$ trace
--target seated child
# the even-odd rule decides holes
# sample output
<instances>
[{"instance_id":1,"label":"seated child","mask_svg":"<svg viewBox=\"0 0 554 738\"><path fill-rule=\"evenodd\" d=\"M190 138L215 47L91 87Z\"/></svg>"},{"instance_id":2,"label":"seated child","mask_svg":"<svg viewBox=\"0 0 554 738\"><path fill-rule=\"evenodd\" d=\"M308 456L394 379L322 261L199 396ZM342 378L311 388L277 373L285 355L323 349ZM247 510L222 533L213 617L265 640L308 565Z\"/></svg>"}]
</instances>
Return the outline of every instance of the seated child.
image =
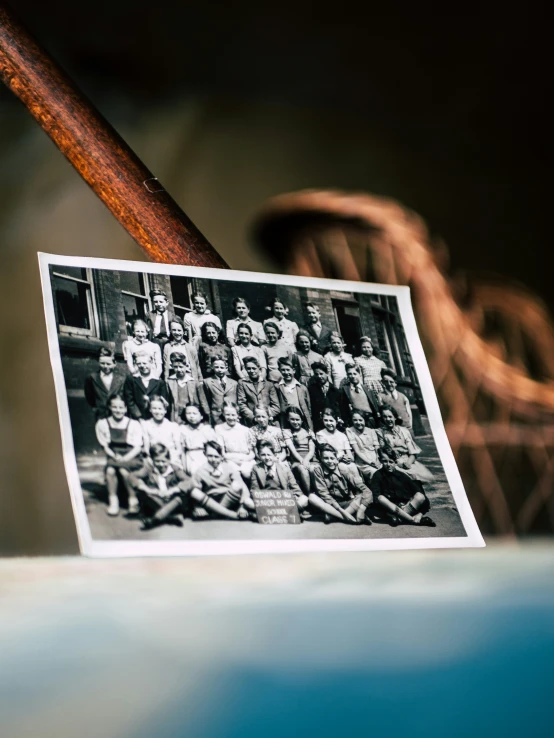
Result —
<instances>
[{"instance_id":1,"label":"seated child","mask_svg":"<svg viewBox=\"0 0 554 738\"><path fill-rule=\"evenodd\" d=\"M250 478L251 473L254 462L254 453L250 441L249 429L242 425L238 421L238 410L236 404L232 402L226 402L223 407L223 423L219 424L215 427L216 438L222 448L225 460L234 463L239 469L244 479L248 482Z\"/></svg>"},{"instance_id":2,"label":"seated child","mask_svg":"<svg viewBox=\"0 0 554 738\"><path fill-rule=\"evenodd\" d=\"M366 484L369 484L369 481L380 465L377 453L380 446L379 437L377 431L373 428L366 427L365 420L365 415L362 411L354 410L351 414L352 426L346 429L346 435L351 447L355 462Z\"/></svg>"},{"instance_id":3,"label":"seated child","mask_svg":"<svg viewBox=\"0 0 554 738\"><path fill-rule=\"evenodd\" d=\"M205 395L204 388L202 383L193 379L191 373L187 371L187 361L185 355L179 352L170 353L171 370L170 368L170 377L167 381L172 400L171 415L171 420L180 424L182 422L182 413L185 407L191 403L198 405L207 418L209 415L209 406Z\"/></svg>"},{"instance_id":4,"label":"seated child","mask_svg":"<svg viewBox=\"0 0 554 738\"><path fill-rule=\"evenodd\" d=\"M276 457L279 462L285 462L287 458L283 435L280 427L269 425L269 413L266 407L262 405L258 405L254 412L254 423L250 429L249 441L252 448L256 448L259 440L267 440L271 442Z\"/></svg>"},{"instance_id":5,"label":"seated child","mask_svg":"<svg viewBox=\"0 0 554 738\"><path fill-rule=\"evenodd\" d=\"M145 453L148 454L152 446L161 444L168 450L170 460L172 465L181 467L181 440L179 432L179 426L167 418L167 413L169 408L169 404L165 398L154 394L150 399L150 410L151 418L141 421L143 432Z\"/></svg>"},{"instance_id":6,"label":"seated child","mask_svg":"<svg viewBox=\"0 0 554 738\"><path fill-rule=\"evenodd\" d=\"M337 417L331 408L324 408L322 415L322 420L324 427L316 433L316 440L318 445L321 446L326 444L330 445L335 449L340 468L344 470L353 464L353 458L352 451L347 436L342 432L337 430Z\"/></svg>"},{"instance_id":7,"label":"seated child","mask_svg":"<svg viewBox=\"0 0 554 738\"><path fill-rule=\"evenodd\" d=\"M122 344L123 355L129 370L133 376L138 376L138 370L135 359L136 354L140 352L143 355L148 355L152 363L152 376L159 379L162 375L162 357L161 350L159 345L149 340L148 325L141 319L133 321L132 331L133 335Z\"/></svg>"},{"instance_id":8,"label":"seated child","mask_svg":"<svg viewBox=\"0 0 554 738\"><path fill-rule=\"evenodd\" d=\"M308 427L301 409L291 406L285 410L285 427L283 431L284 442L289 453L289 461L294 475L304 494L309 496L311 483L311 473L316 462L315 457L316 448L314 433Z\"/></svg>"},{"instance_id":9,"label":"seated child","mask_svg":"<svg viewBox=\"0 0 554 738\"><path fill-rule=\"evenodd\" d=\"M279 462L274 452L272 441L261 439L257 445L257 453L259 461L252 470L251 483L251 492L254 499L256 498L256 491L272 489L289 490L296 497L296 503L302 519L306 519L310 517L306 509L308 505L308 498L299 487L288 465Z\"/></svg>"},{"instance_id":10,"label":"seated child","mask_svg":"<svg viewBox=\"0 0 554 738\"><path fill-rule=\"evenodd\" d=\"M171 397L166 382L154 376L151 356L147 353L138 352L134 356L135 366L138 372L137 376L128 376L124 382L123 392L129 415L136 419L147 419L151 417L150 408L150 400L155 395L163 397L170 403Z\"/></svg>"},{"instance_id":11,"label":"seated child","mask_svg":"<svg viewBox=\"0 0 554 738\"><path fill-rule=\"evenodd\" d=\"M86 400L93 410L95 415L96 419L104 418L108 416L109 412L108 407L108 402L111 397L121 393L126 374L118 371L114 353L112 349L103 346L99 349L98 362L98 370L86 377L84 389Z\"/></svg>"},{"instance_id":12,"label":"seated child","mask_svg":"<svg viewBox=\"0 0 554 738\"><path fill-rule=\"evenodd\" d=\"M243 362L248 378L240 380L237 387L237 402L242 422L248 426L252 426L254 419L254 410L260 404L264 405L268 410L271 424L280 414L280 408L274 384L268 380L261 378L260 364L255 357L246 357Z\"/></svg>"},{"instance_id":13,"label":"seated child","mask_svg":"<svg viewBox=\"0 0 554 738\"><path fill-rule=\"evenodd\" d=\"M184 490L188 489L184 473L181 468L174 465L170 462L169 451L163 444L154 444L150 450L150 460L141 470L129 475L129 484L135 491L139 499L143 525L143 530L148 530L163 522L168 523L182 527L182 520L174 515L177 511L182 511L182 494ZM169 501L173 503L171 508L166 507Z\"/></svg>"},{"instance_id":14,"label":"seated child","mask_svg":"<svg viewBox=\"0 0 554 738\"><path fill-rule=\"evenodd\" d=\"M321 464L315 467L313 473L313 492L309 498L311 504L325 514L325 522L331 522L332 518L352 523L365 523L370 526L371 522L366 516L366 508L372 501L372 492L364 483L356 467L353 465L341 470L335 448L328 444L324 444L319 451Z\"/></svg>"},{"instance_id":15,"label":"seated child","mask_svg":"<svg viewBox=\"0 0 554 738\"><path fill-rule=\"evenodd\" d=\"M215 433L212 427L204 421L203 415L199 406L193 403L189 403L183 410L183 424L179 426L183 456L182 459L183 468L188 475L192 476L200 466L206 462L204 452L205 444L209 441L216 441Z\"/></svg>"},{"instance_id":16,"label":"seated child","mask_svg":"<svg viewBox=\"0 0 554 738\"><path fill-rule=\"evenodd\" d=\"M214 426L222 422L222 411L225 402L237 403L237 382L228 377L228 365L224 358L216 358L213 363L213 376L204 380L203 387L205 395L209 408L210 422Z\"/></svg>"},{"instance_id":17,"label":"seated child","mask_svg":"<svg viewBox=\"0 0 554 738\"><path fill-rule=\"evenodd\" d=\"M391 447L381 447L378 452L382 467L374 473L370 485L376 503L387 513L390 525L395 526L401 523L405 523L430 527L436 527L435 521L424 515L430 510L430 503L424 491L422 484L413 480L402 471L396 468L396 453Z\"/></svg>"},{"instance_id":18,"label":"seated child","mask_svg":"<svg viewBox=\"0 0 554 738\"><path fill-rule=\"evenodd\" d=\"M126 403L121 395L113 395L108 402L108 417L99 419L95 425L96 436L106 455L106 464L105 473L109 504L107 514L111 516L119 515L119 504L118 489L119 481L122 480L128 493L129 514L136 514L139 510L139 504L133 489L128 482L129 473L141 468L143 464L143 433L139 422L128 417Z\"/></svg>"}]
</instances>

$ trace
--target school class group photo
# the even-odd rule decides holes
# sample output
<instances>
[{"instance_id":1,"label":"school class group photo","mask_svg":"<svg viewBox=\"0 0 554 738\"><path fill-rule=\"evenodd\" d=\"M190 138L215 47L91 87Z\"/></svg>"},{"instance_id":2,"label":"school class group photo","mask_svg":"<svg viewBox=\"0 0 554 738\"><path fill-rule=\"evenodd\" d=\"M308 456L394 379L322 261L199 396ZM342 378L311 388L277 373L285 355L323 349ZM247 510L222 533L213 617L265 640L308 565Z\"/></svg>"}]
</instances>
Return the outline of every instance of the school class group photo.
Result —
<instances>
[{"instance_id":1,"label":"school class group photo","mask_svg":"<svg viewBox=\"0 0 554 738\"><path fill-rule=\"evenodd\" d=\"M140 318L126 312L126 337L117 356L113 342L100 342L95 367L85 378L83 388L96 440L105 458L105 516L139 519L141 531L163 526L183 527L185 519L269 522L258 517L258 504L274 497L294 500L295 522L346 523L353 526L406 526L406 536L413 527L435 528L427 487L434 478L413 435L415 403L398 387L399 376L379 355L374 335L354 335L349 348L339 330L340 320L326 325L317 300L304 299L300 304L302 320L292 320L284 297L275 297L253 316L250 301L241 292L242 283L235 283L236 294L229 297L226 322L211 308L208 289L190 291L190 308L176 315L165 290L154 288Z\"/></svg>"}]
</instances>

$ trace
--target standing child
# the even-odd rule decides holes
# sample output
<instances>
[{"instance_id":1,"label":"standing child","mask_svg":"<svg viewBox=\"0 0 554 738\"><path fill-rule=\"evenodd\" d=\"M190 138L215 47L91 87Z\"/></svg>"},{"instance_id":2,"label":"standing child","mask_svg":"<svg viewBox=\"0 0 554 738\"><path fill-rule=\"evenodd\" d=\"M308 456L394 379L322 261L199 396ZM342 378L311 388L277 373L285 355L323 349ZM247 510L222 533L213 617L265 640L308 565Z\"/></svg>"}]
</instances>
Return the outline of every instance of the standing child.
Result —
<instances>
[{"instance_id":1,"label":"standing child","mask_svg":"<svg viewBox=\"0 0 554 738\"><path fill-rule=\"evenodd\" d=\"M377 396L381 407L392 407L396 414L400 419L404 428L410 431L412 428L412 413L409 399L402 393L397 390L397 377L391 370L385 369L382 373L382 382L384 386L384 390Z\"/></svg>"},{"instance_id":2,"label":"standing child","mask_svg":"<svg viewBox=\"0 0 554 738\"><path fill-rule=\"evenodd\" d=\"M375 429L366 426L364 412L355 409L351 414L351 418L352 426L346 429L346 435L352 449L354 460L366 484L368 484L372 476L380 465L377 453L380 446L380 442L378 434Z\"/></svg>"},{"instance_id":3,"label":"standing child","mask_svg":"<svg viewBox=\"0 0 554 738\"><path fill-rule=\"evenodd\" d=\"M250 427L254 421L254 410L260 404L265 406L268 410L270 424L277 418L280 412L280 408L274 384L267 379L261 380L261 369L258 361L253 357L248 357L244 360L244 364L248 379L239 380L237 388L237 399L241 420L244 424Z\"/></svg>"},{"instance_id":4,"label":"standing child","mask_svg":"<svg viewBox=\"0 0 554 738\"><path fill-rule=\"evenodd\" d=\"M148 454L151 447L160 444L164 445L168 450L171 464L180 466L181 462L181 441L178 425L167 418L167 413L169 409L169 403L163 396L153 395L150 399L150 410L151 418L141 421L144 439L144 450Z\"/></svg>"},{"instance_id":5,"label":"standing child","mask_svg":"<svg viewBox=\"0 0 554 738\"><path fill-rule=\"evenodd\" d=\"M143 464L142 450L143 446L143 433L139 422L128 417L126 404L122 396L115 394L108 401L108 417L99 419L95 428L97 440L106 454L106 464L105 473L109 504L107 510L107 515L114 516L119 515L119 507L118 486L121 478L128 492L129 508L129 514L136 514L139 510L139 504L133 488L128 483L129 473L141 468Z\"/></svg>"},{"instance_id":6,"label":"standing child","mask_svg":"<svg viewBox=\"0 0 554 738\"><path fill-rule=\"evenodd\" d=\"M327 408L332 409L336 416L340 418L340 390L335 387L330 381L329 374L329 365L325 362L315 362L312 367L314 372L314 376L308 387L312 412L313 426L316 432L324 428L322 419L323 411Z\"/></svg>"},{"instance_id":7,"label":"standing child","mask_svg":"<svg viewBox=\"0 0 554 738\"><path fill-rule=\"evenodd\" d=\"M325 354L325 358L329 365L331 382L336 388L340 388L341 384L346 378L346 365L354 363L353 357L344 351L345 344L342 338L338 332L332 332L329 340L330 350Z\"/></svg>"},{"instance_id":8,"label":"standing child","mask_svg":"<svg viewBox=\"0 0 554 738\"><path fill-rule=\"evenodd\" d=\"M228 377L228 364L223 358L216 358L213 363L213 375L204 380L203 386L205 395L209 408L210 422L214 426L222 421L222 413L225 402L237 403L237 382Z\"/></svg>"},{"instance_id":9,"label":"standing child","mask_svg":"<svg viewBox=\"0 0 554 738\"><path fill-rule=\"evenodd\" d=\"M281 427L284 427L285 419L285 412L288 406L292 406L299 407L302 411L310 429L313 430L311 408L309 394L307 388L294 377L294 372L291 361L287 358L280 358L278 363L279 371L282 377L281 381L275 385L277 394L281 409L280 418Z\"/></svg>"},{"instance_id":10,"label":"standing child","mask_svg":"<svg viewBox=\"0 0 554 738\"><path fill-rule=\"evenodd\" d=\"M98 362L98 371L91 374L86 378L84 389L86 400L93 410L95 415L96 419L107 417L109 413L108 404L111 397L122 392L122 388L125 380L125 374L117 370L117 366L113 350L103 346L99 349Z\"/></svg>"},{"instance_id":11,"label":"standing child","mask_svg":"<svg viewBox=\"0 0 554 738\"><path fill-rule=\"evenodd\" d=\"M381 374L383 370L387 369L387 365L380 359L375 356L372 340L367 336L362 336L359 341L360 351L360 355L354 358L355 363L359 366L361 374L362 382L366 387L376 393L383 392L383 387L381 380Z\"/></svg>"},{"instance_id":12,"label":"standing child","mask_svg":"<svg viewBox=\"0 0 554 738\"><path fill-rule=\"evenodd\" d=\"M137 419L147 419L151 417L150 408L150 399L155 395L162 396L170 403L170 393L165 381L154 376L151 354L141 352L134 355L135 366L137 371L137 376L128 376L125 381L123 389L124 397L131 417Z\"/></svg>"},{"instance_id":13,"label":"standing child","mask_svg":"<svg viewBox=\"0 0 554 738\"><path fill-rule=\"evenodd\" d=\"M184 423L179 426L180 435L183 454L182 459L183 467L187 475L192 476L200 466L206 462L204 451L205 444L209 441L216 441L215 433L212 427L204 421L203 415L199 406L191 403L184 408L183 415Z\"/></svg>"},{"instance_id":14,"label":"standing child","mask_svg":"<svg viewBox=\"0 0 554 738\"><path fill-rule=\"evenodd\" d=\"M220 342L221 329L215 323L208 321L203 324L201 330L201 341L198 346L198 360L201 372L204 379L213 376L213 362L217 359L223 359L227 364L230 370L232 359L231 349Z\"/></svg>"},{"instance_id":15,"label":"standing child","mask_svg":"<svg viewBox=\"0 0 554 738\"><path fill-rule=\"evenodd\" d=\"M238 326L237 333L238 340L232 349L233 364L236 378L240 380L248 379L248 374L244 363L246 359L256 358L260 367L260 375L262 380L266 378L267 368L266 359L263 349L259 346L255 346L252 342L252 329L249 324L243 323Z\"/></svg>"},{"instance_id":16,"label":"standing child","mask_svg":"<svg viewBox=\"0 0 554 738\"><path fill-rule=\"evenodd\" d=\"M242 425L238 421L238 409L235 403L231 402L225 402L223 409L223 422L215 427L216 439L223 449L225 461L234 463L239 469L243 478L248 482L250 478L251 473L254 462L254 453L250 441L249 429Z\"/></svg>"},{"instance_id":17,"label":"standing child","mask_svg":"<svg viewBox=\"0 0 554 738\"><path fill-rule=\"evenodd\" d=\"M323 429L316 433L316 438L318 446L331 445L335 450L341 470L346 469L353 464L353 459L352 450L347 437L344 433L337 430L337 417L331 408L325 408L322 414Z\"/></svg>"},{"instance_id":18,"label":"standing child","mask_svg":"<svg viewBox=\"0 0 554 738\"><path fill-rule=\"evenodd\" d=\"M173 318L170 324L170 330L171 340L165 344L163 353L164 373L164 377L166 380L172 376L171 356L175 353L179 353L185 357L186 371L194 381L201 381L202 378L195 348L188 341L188 331L179 318Z\"/></svg>"},{"instance_id":19,"label":"standing child","mask_svg":"<svg viewBox=\"0 0 554 738\"><path fill-rule=\"evenodd\" d=\"M267 365L267 377L270 381L275 383L281 381L281 375L278 368L278 362L280 358L292 359L292 351L289 346L281 341L282 331L275 321L266 321L264 324L264 331L267 339L267 343L263 348Z\"/></svg>"},{"instance_id":20,"label":"standing child","mask_svg":"<svg viewBox=\"0 0 554 738\"><path fill-rule=\"evenodd\" d=\"M267 323L271 322L277 325L281 332L281 341L288 347L291 352L295 349L295 340L299 329L297 323L289 320L286 316L288 313L288 309L284 302L276 297L269 308L272 316L264 321L264 327Z\"/></svg>"},{"instance_id":21,"label":"standing child","mask_svg":"<svg viewBox=\"0 0 554 738\"><path fill-rule=\"evenodd\" d=\"M254 423L250 429L250 436L249 441L252 448L256 449L258 441L263 440L267 440L271 442L278 462L286 462L286 453L283 434L279 427L269 425L269 411L264 405L258 405L254 411Z\"/></svg>"},{"instance_id":22,"label":"standing child","mask_svg":"<svg viewBox=\"0 0 554 738\"><path fill-rule=\"evenodd\" d=\"M186 326L188 327L190 339L196 346L200 340L202 326L209 321L216 325L221 331L221 322L217 315L212 314L208 307L207 297L202 293L198 292L192 295L193 311L186 313L184 320Z\"/></svg>"},{"instance_id":23,"label":"standing child","mask_svg":"<svg viewBox=\"0 0 554 738\"><path fill-rule=\"evenodd\" d=\"M312 366L314 363L324 361L323 356L312 349L310 335L306 330L300 329L296 337L296 351L292 357L293 366L296 378L307 387L314 374Z\"/></svg>"},{"instance_id":24,"label":"standing child","mask_svg":"<svg viewBox=\"0 0 554 738\"><path fill-rule=\"evenodd\" d=\"M315 451L316 453L315 438L313 432L307 428L307 424L301 409L291 406L285 410L285 428L283 432L284 441L289 453L291 469L305 496L310 494L311 481L311 473L314 469Z\"/></svg>"},{"instance_id":25,"label":"standing child","mask_svg":"<svg viewBox=\"0 0 554 738\"><path fill-rule=\"evenodd\" d=\"M128 366L130 373L134 376L138 376L138 370L135 360L135 356L139 353L147 355L150 357L152 364L152 377L157 378L162 377L162 356L160 346L148 339L148 326L144 321L139 319L134 321L132 325L132 337L123 342L122 347L124 358Z\"/></svg>"},{"instance_id":26,"label":"standing child","mask_svg":"<svg viewBox=\"0 0 554 738\"><path fill-rule=\"evenodd\" d=\"M171 375L167 382L168 387L172 398L171 420L177 423L182 423L182 412L187 405L192 403L200 406L205 416L209 417L209 406L204 391L202 383L193 379L192 375L188 369L190 365L185 355L178 352L175 352L170 355L171 367Z\"/></svg>"},{"instance_id":27,"label":"standing child","mask_svg":"<svg viewBox=\"0 0 554 738\"><path fill-rule=\"evenodd\" d=\"M170 324L174 316L168 309L169 304L165 291L158 289L153 289L150 293L153 309L148 316L148 324L153 342L158 344L163 354L164 347L170 339Z\"/></svg>"},{"instance_id":28,"label":"standing child","mask_svg":"<svg viewBox=\"0 0 554 738\"><path fill-rule=\"evenodd\" d=\"M237 333L239 325L246 323L251 327L252 333L252 343L255 345L263 345L266 341L265 335L262 324L253 320L250 316L250 304L244 297L237 297L233 299L233 306L234 318L227 321L226 328L226 337L229 346L234 346L237 342L238 337Z\"/></svg>"}]
</instances>

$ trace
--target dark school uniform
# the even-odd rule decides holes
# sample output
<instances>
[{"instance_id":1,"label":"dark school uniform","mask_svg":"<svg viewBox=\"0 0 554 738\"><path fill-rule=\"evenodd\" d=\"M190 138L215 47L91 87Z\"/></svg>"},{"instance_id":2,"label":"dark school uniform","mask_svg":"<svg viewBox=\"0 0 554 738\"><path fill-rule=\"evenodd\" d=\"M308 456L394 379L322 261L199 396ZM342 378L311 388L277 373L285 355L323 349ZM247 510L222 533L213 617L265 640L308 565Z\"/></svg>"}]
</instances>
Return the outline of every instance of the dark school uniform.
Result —
<instances>
[{"instance_id":1,"label":"dark school uniform","mask_svg":"<svg viewBox=\"0 0 554 738\"><path fill-rule=\"evenodd\" d=\"M133 418L137 419L141 418L148 419L151 417L150 408L150 400L152 396L159 395L165 398L171 406L172 400L172 397L167 384L164 380L150 377L146 386L140 377L128 376L125 381L123 391L129 415ZM171 407L170 407L167 414L170 414Z\"/></svg>"},{"instance_id":2,"label":"dark school uniform","mask_svg":"<svg viewBox=\"0 0 554 738\"><path fill-rule=\"evenodd\" d=\"M109 413L108 408L109 401L112 396L122 393L123 387L127 374L118 367L113 371L111 386L108 388L102 380L100 371L95 372L86 377L84 387L85 397L88 403L92 408L97 419L107 417Z\"/></svg>"}]
</instances>

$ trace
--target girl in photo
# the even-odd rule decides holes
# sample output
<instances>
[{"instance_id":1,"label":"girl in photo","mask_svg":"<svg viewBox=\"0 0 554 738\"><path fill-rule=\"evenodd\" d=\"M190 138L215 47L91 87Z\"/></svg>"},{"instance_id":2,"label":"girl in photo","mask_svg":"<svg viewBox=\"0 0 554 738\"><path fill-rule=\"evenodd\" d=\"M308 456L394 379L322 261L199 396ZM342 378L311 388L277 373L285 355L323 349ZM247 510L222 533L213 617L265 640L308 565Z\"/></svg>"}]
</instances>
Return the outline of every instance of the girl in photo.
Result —
<instances>
[{"instance_id":1,"label":"girl in photo","mask_svg":"<svg viewBox=\"0 0 554 738\"><path fill-rule=\"evenodd\" d=\"M178 425L167 418L167 413L169 409L169 403L163 396L155 395L150 398L150 410L151 418L141 421L143 431L144 445L144 450L148 454L151 447L157 444L162 444L168 450L170 460L173 465L180 465L181 461L181 443L179 429Z\"/></svg>"},{"instance_id":2,"label":"girl in photo","mask_svg":"<svg viewBox=\"0 0 554 738\"><path fill-rule=\"evenodd\" d=\"M201 372L204 379L213 376L213 363L215 359L223 359L229 368L232 366L232 359L231 350L220 341L221 328L217 324L212 321L206 321L201 328L201 340L198 346L198 360Z\"/></svg>"},{"instance_id":3,"label":"girl in photo","mask_svg":"<svg viewBox=\"0 0 554 738\"><path fill-rule=\"evenodd\" d=\"M135 355L139 353L150 357L152 364L152 376L159 379L162 375L162 357L161 350L159 345L149 340L149 330L147 325L144 321L139 319L134 321L132 325L132 337L123 342L122 347L123 355L132 376L138 376L139 373L135 361Z\"/></svg>"},{"instance_id":4,"label":"girl in photo","mask_svg":"<svg viewBox=\"0 0 554 738\"><path fill-rule=\"evenodd\" d=\"M360 355L354 359L360 370L362 382L367 388L378 394L384 390L381 378L381 374L383 370L387 369L387 365L380 359L375 356L372 340L366 336L362 336L359 341L360 351Z\"/></svg>"},{"instance_id":5,"label":"girl in photo","mask_svg":"<svg viewBox=\"0 0 554 738\"><path fill-rule=\"evenodd\" d=\"M354 409L351 414L352 426L346 429L346 436L350 444L353 453L354 461L367 485L369 481L380 465L377 452L381 445L377 431L374 429L366 426L364 413Z\"/></svg>"},{"instance_id":6,"label":"girl in photo","mask_svg":"<svg viewBox=\"0 0 554 738\"><path fill-rule=\"evenodd\" d=\"M252 344L252 329L250 325L246 323L240 323L237 329L237 341L231 350L233 359L233 364L235 375L238 380L248 380L249 377L245 367L244 360L248 358L256 358L260 367L260 380L265 380L267 371L267 367L265 355L262 347Z\"/></svg>"},{"instance_id":7,"label":"girl in photo","mask_svg":"<svg viewBox=\"0 0 554 738\"><path fill-rule=\"evenodd\" d=\"M304 494L309 496L311 484L311 473L314 467L316 450L315 437L313 433L309 428L301 409L291 406L285 412L285 428L283 432L284 441L289 454L289 462L295 477Z\"/></svg>"},{"instance_id":8,"label":"girl in photo","mask_svg":"<svg viewBox=\"0 0 554 738\"><path fill-rule=\"evenodd\" d=\"M337 417L331 408L324 408L322 415L323 429L317 432L316 439L318 446L330 445L335 449L340 468L353 464L353 458L351 446L345 433L337 430Z\"/></svg>"},{"instance_id":9,"label":"girl in photo","mask_svg":"<svg viewBox=\"0 0 554 738\"><path fill-rule=\"evenodd\" d=\"M229 346L233 347L238 342L238 336L237 334L239 325L246 324L250 326L252 333L252 343L255 345L263 345L266 341L265 335L262 324L253 320L250 316L250 304L245 298L237 297L233 301L233 306L234 318L227 321L226 328L226 337Z\"/></svg>"},{"instance_id":10,"label":"girl in photo","mask_svg":"<svg viewBox=\"0 0 554 738\"><path fill-rule=\"evenodd\" d=\"M267 368L267 377L271 382L276 383L281 380L281 374L278 367L278 362L280 358L292 359L292 352L291 348L281 341L282 334L281 329L275 321L266 321L264 324L264 331L266 336L267 344L263 347Z\"/></svg>"},{"instance_id":11,"label":"girl in photo","mask_svg":"<svg viewBox=\"0 0 554 738\"><path fill-rule=\"evenodd\" d=\"M164 370L164 377L166 380L174 376L173 368L171 358L175 353L180 354L185 360L186 374L193 380L198 382L201 376L196 350L189 341L188 330L179 318L173 318L170 322L170 334L171 340L165 344L163 356Z\"/></svg>"},{"instance_id":12,"label":"girl in photo","mask_svg":"<svg viewBox=\"0 0 554 738\"><path fill-rule=\"evenodd\" d=\"M277 325L281 333L281 342L287 346L292 353L295 348L295 340L299 329L297 323L287 319L288 309L286 305L279 298L275 298L268 309L271 313L271 317L267 318L264 322L264 327L267 323L271 322Z\"/></svg>"},{"instance_id":13,"label":"girl in photo","mask_svg":"<svg viewBox=\"0 0 554 738\"><path fill-rule=\"evenodd\" d=\"M344 351L345 344L342 338L338 332L332 332L329 339L329 351L326 351L325 358L330 368L330 378L332 383L336 388L340 388L341 384L346 378L346 365L354 363L353 357Z\"/></svg>"},{"instance_id":14,"label":"girl in photo","mask_svg":"<svg viewBox=\"0 0 554 738\"><path fill-rule=\"evenodd\" d=\"M391 407L400 419L404 428L411 431L412 427L412 413L409 398L401 392L397 390L397 377L390 369L384 369L381 374L382 382L384 388L378 395L378 401L382 407Z\"/></svg>"},{"instance_id":15,"label":"girl in photo","mask_svg":"<svg viewBox=\"0 0 554 738\"><path fill-rule=\"evenodd\" d=\"M239 469L243 478L247 481L249 481L255 457L250 441L249 428L239 423L239 417L237 405L233 402L225 402L223 406L223 416L224 422L215 427L216 438L223 450L225 460L235 464Z\"/></svg>"},{"instance_id":16,"label":"girl in photo","mask_svg":"<svg viewBox=\"0 0 554 738\"><path fill-rule=\"evenodd\" d=\"M129 474L141 468L143 464L143 433L140 423L127 416L127 407L122 395L118 394L111 397L108 404L108 417L98 420L95 427L96 437L106 456L105 478L108 495L108 503L107 514L111 516L118 516L120 508L118 493L119 480L123 481L128 494L129 514L137 514L139 510L139 503L133 488L128 483Z\"/></svg>"},{"instance_id":17,"label":"girl in photo","mask_svg":"<svg viewBox=\"0 0 554 738\"><path fill-rule=\"evenodd\" d=\"M250 430L250 434L249 441L252 448L256 448L258 441L263 440L267 440L271 442L276 457L279 462L285 462L287 457L285 448L285 444L282 431L278 426L269 425L270 419L268 409L263 405L258 405L254 411L254 423Z\"/></svg>"},{"instance_id":18,"label":"girl in photo","mask_svg":"<svg viewBox=\"0 0 554 738\"><path fill-rule=\"evenodd\" d=\"M209 321L215 324L221 330L221 322L218 316L212 314L208 306L207 296L197 291L192 297L193 311L187 312L184 318L184 323L188 330L191 342L196 346L201 339L201 330L204 324Z\"/></svg>"},{"instance_id":19,"label":"girl in photo","mask_svg":"<svg viewBox=\"0 0 554 738\"><path fill-rule=\"evenodd\" d=\"M398 415L393 407L383 406L380 414L382 426L377 432L382 446L386 446L394 450L396 457L396 466L411 478L423 482L428 482L434 479L432 472L416 459L421 452L421 448L415 443L409 430L401 425Z\"/></svg>"},{"instance_id":20,"label":"girl in photo","mask_svg":"<svg viewBox=\"0 0 554 738\"><path fill-rule=\"evenodd\" d=\"M182 450L182 463L185 473L192 476L200 466L206 462L204 451L205 444L216 439L215 433L211 426L204 421L203 415L199 406L190 402L182 412L183 424L179 426L180 439Z\"/></svg>"},{"instance_id":21,"label":"girl in photo","mask_svg":"<svg viewBox=\"0 0 554 738\"><path fill-rule=\"evenodd\" d=\"M295 343L296 351L292 357L292 363L297 380L307 387L314 374L312 367L314 363L324 361L323 356L312 349L310 335L305 329L300 329L297 334Z\"/></svg>"}]
</instances>

